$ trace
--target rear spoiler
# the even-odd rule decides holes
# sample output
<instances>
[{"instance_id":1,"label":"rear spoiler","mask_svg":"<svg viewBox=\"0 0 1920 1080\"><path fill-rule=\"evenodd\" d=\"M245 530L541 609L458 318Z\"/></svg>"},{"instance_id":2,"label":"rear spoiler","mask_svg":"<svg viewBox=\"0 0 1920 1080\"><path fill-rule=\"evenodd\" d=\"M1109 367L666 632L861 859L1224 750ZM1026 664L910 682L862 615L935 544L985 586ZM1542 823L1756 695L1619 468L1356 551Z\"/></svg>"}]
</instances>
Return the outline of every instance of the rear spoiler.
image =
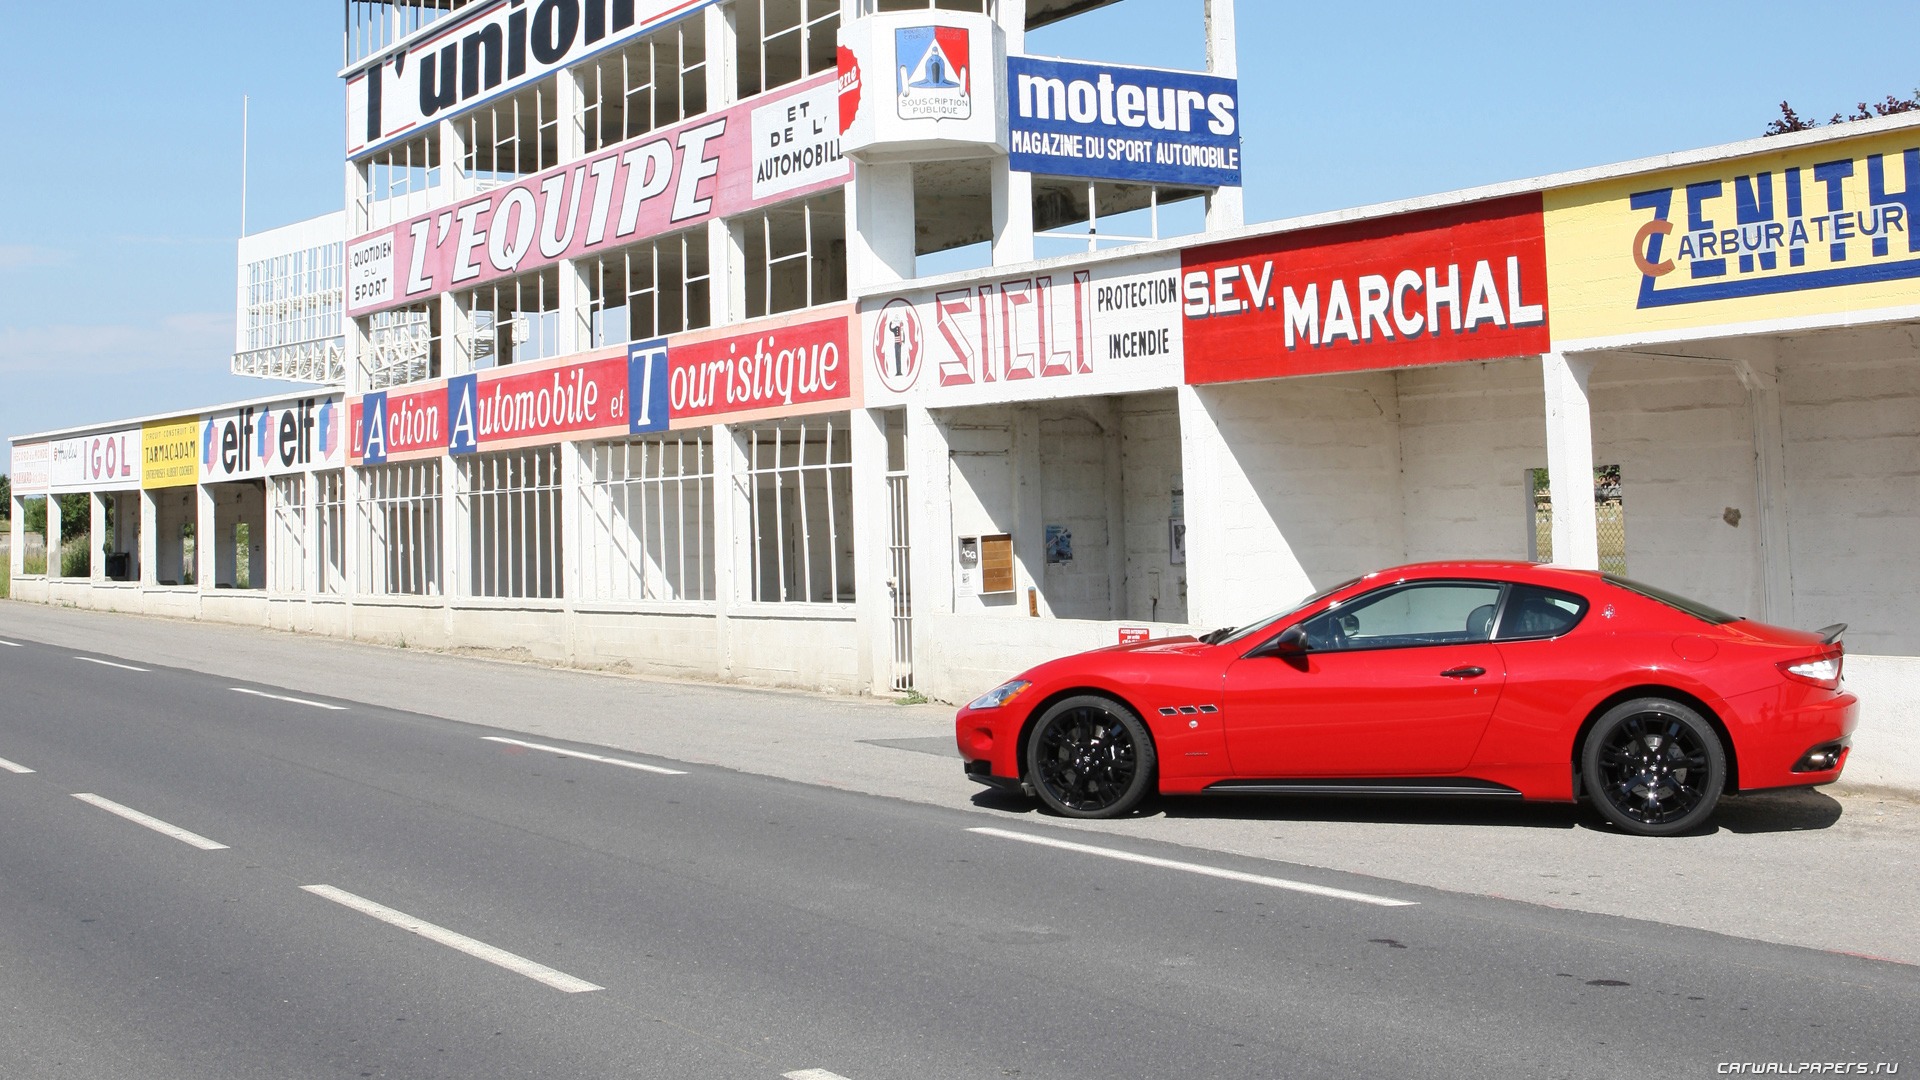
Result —
<instances>
[{"instance_id":1,"label":"rear spoiler","mask_svg":"<svg viewBox=\"0 0 1920 1080\"><path fill-rule=\"evenodd\" d=\"M1837 623L1814 631L1822 637L1823 643L1833 644L1840 638L1847 628L1848 624L1844 623Z\"/></svg>"}]
</instances>

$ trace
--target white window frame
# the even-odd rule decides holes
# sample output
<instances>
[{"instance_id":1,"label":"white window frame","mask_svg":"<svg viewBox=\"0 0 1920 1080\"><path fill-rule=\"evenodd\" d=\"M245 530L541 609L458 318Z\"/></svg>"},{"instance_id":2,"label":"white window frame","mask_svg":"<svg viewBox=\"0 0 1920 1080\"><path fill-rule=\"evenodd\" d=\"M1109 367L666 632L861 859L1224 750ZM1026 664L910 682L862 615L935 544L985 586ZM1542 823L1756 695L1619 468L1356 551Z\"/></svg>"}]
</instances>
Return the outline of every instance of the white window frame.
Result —
<instances>
[{"instance_id":1,"label":"white window frame","mask_svg":"<svg viewBox=\"0 0 1920 1080\"><path fill-rule=\"evenodd\" d=\"M362 392L373 391L438 377L442 373L443 327L439 303L436 297L422 303L375 313L358 320L367 346L361 350Z\"/></svg>"},{"instance_id":2,"label":"white window frame","mask_svg":"<svg viewBox=\"0 0 1920 1080\"><path fill-rule=\"evenodd\" d=\"M429 210L432 191L442 183L443 177L440 142L436 130L430 127L420 135L360 158L355 163L362 175L361 193L357 203L357 234L388 225Z\"/></svg>"},{"instance_id":3,"label":"white window frame","mask_svg":"<svg viewBox=\"0 0 1920 1080\"><path fill-rule=\"evenodd\" d=\"M359 593L376 596L443 596L442 538L444 525L440 459L427 460L361 467L358 505L361 519L362 544L357 586Z\"/></svg>"},{"instance_id":4,"label":"white window frame","mask_svg":"<svg viewBox=\"0 0 1920 1080\"><path fill-rule=\"evenodd\" d=\"M462 335L462 348L468 372L560 356L561 305L559 267L555 266L483 285L460 294L460 303L467 316L468 331Z\"/></svg>"},{"instance_id":5,"label":"white window frame","mask_svg":"<svg viewBox=\"0 0 1920 1080\"><path fill-rule=\"evenodd\" d=\"M1167 205L1203 200L1205 196L1194 189L1159 185L1126 185L1135 187L1144 186L1149 189L1149 201L1147 207L1115 212L1111 217L1122 217L1145 210L1149 227L1146 235L1102 231L1099 204L1099 188L1111 186L1110 182L1088 180L1084 182L1089 213L1088 220L1034 233L1036 243L1060 244L1059 250L1036 251L1038 257L1069 254L1076 249L1092 252L1164 239L1176 235L1189 235L1202 229L1176 233L1163 230L1161 214L1162 192L1178 192L1179 198L1168 200ZM1043 183L1058 186L1060 178L1048 178ZM1077 185L1082 182L1076 177L1073 182Z\"/></svg>"},{"instance_id":6,"label":"white window frame","mask_svg":"<svg viewBox=\"0 0 1920 1080\"><path fill-rule=\"evenodd\" d=\"M751 16L754 20L752 34L741 34L739 45L742 53L751 47L755 67L740 64L740 96L749 97L804 79L821 71L835 70L841 0L736 0L740 16ZM794 72L772 82L768 76L768 57L797 45L798 51ZM767 13L770 8L794 7L798 21L783 24L769 31ZM826 55L816 60L814 54L817 39L824 39ZM791 43L780 40L790 36L794 39Z\"/></svg>"},{"instance_id":7,"label":"white window frame","mask_svg":"<svg viewBox=\"0 0 1920 1080\"><path fill-rule=\"evenodd\" d=\"M844 191L837 190L810 198L786 203L735 219L744 231L744 283L746 295L746 318L756 318L845 300L848 294L846 258L846 220ZM781 273L795 267L803 269L806 287L798 293L799 304L776 299L776 281ZM837 260L832 257L834 241L841 243L841 255ZM798 246L793 246L796 221Z\"/></svg>"},{"instance_id":8,"label":"white window frame","mask_svg":"<svg viewBox=\"0 0 1920 1080\"><path fill-rule=\"evenodd\" d=\"M840 554L843 541L851 543L852 456L850 431L845 414L829 415L750 425L737 431L745 462L736 482L743 487L747 510L749 564L744 598L753 602L849 605L854 602L852 564L842 576ZM815 551L824 551L825 581L816 569ZM765 579L768 570L773 571L771 588Z\"/></svg>"},{"instance_id":9,"label":"white window frame","mask_svg":"<svg viewBox=\"0 0 1920 1080\"><path fill-rule=\"evenodd\" d=\"M561 599L564 592L561 458L562 446L553 444L459 458L467 567L464 596L501 599Z\"/></svg>"},{"instance_id":10,"label":"white window frame","mask_svg":"<svg viewBox=\"0 0 1920 1080\"><path fill-rule=\"evenodd\" d=\"M336 381L340 339L344 329L344 242L329 242L247 263L247 284L244 310L238 314L245 327L245 346L234 358L234 373L312 382Z\"/></svg>"},{"instance_id":11,"label":"white window frame","mask_svg":"<svg viewBox=\"0 0 1920 1080\"><path fill-rule=\"evenodd\" d=\"M278 593L304 594L309 590L308 568L309 548L309 516L306 498L307 487L305 474L296 473L269 478L269 483L273 492L272 539L267 551L269 589Z\"/></svg>"},{"instance_id":12,"label":"white window frame","mask_svg":"<svg viewBox=\"0 0 1920 1080\"><path fill-rule=\"evenodd\" d=\"M627 248L581 264L587 284L591 347L598 348L703 328L711 324L711 292L713 285L705 230L691 230ZM664 286L678 289L678 319L660 304ZM633 312L637 301L649 301L653 315L635 331ZM643 277L651 283L636 289L635 282Z\"/></svg>"},{"instance_id":13,"label":"white window frame","mask_svg":"<svg viewBox=\"0 0 1920 1080\"><path fill-rule=\"evenodd\" d=\"M583 599L602 602L707 603L716 599L714 515L716 471L711 429L696 429L625 441L595 443L584 446L587 481L580 492L582 521L589 533L582 538L580 576Z\"/></svg>"},{"instance_id":14,"label":"white window frame","mask_svg":"<svg viewBox=\"0 0 1920 1080\"><path fill-rule=\"evenodd\" d=\"M480 190L488 190L560 164L560 123L557 76L546 78L527 88L478 107L450 121L458 130L462 147L461 177Z\"/></svg>"},{"instance_id":15,"label":"white window frame","mask_svg":"<svg viewBox=\"0 0 1920 1080\"><path fill-rule=\"evenodd\" d=\"M706 73L708 65L704 19L690 18L645 36L614 52L574 68L582 92L584 145L589 154L708 111ZM671 98L660 92L670 82L673 88Z\"/></svg>"},{"instance_id":16,"label":"white window frame","mask_svg":"<svg viewBox=\"0 0 1920 1080\"><path fill-rule=\"evenodd\" d=\"M315 486L314 515L314 552L318 570L317 591L320 595L337 596L345 592L346 544L345 469L336 469L312 473Z\"/></svg>"}]
</instances>

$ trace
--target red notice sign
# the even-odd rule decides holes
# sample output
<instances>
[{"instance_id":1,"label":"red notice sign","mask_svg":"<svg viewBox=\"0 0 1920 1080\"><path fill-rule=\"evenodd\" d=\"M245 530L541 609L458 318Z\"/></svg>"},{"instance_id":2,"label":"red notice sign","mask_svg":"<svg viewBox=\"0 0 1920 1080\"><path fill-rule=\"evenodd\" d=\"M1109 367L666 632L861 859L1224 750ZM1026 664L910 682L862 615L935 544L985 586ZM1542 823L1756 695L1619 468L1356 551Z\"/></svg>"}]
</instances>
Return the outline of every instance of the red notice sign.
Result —
<instances>
[{"instance_id":1,"label":"red notice sign","mask_svg":"<svg viewBox=\"0 0 1920 1080\"><path fill-rule=\"evenodd\" d=\"M1550 348L1542 200L1537 193L1410 214L1192 248L1183 253L1182 282L1186 379L1193 384L1411 366L1534 354Z\"/></svg>"}]
</instances>

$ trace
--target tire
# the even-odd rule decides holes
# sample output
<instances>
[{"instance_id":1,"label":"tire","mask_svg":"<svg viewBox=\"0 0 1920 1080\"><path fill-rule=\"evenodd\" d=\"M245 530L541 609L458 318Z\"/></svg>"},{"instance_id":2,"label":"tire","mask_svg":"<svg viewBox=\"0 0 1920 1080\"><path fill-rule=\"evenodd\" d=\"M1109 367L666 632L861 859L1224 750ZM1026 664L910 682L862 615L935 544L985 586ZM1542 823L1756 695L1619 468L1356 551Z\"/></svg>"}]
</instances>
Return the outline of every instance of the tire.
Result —
<instances>
[{"instance_id":1,"label":"tire","mask_svg":"<svg viewBox=\"0 0 1920 1080\"><path fill-rule=\"evenodd\" d=\"M1080 695L1061 700L1046 710L1034 725L1025 744L1030 781L1045 805L1055 813L1074 818L1109 818L1124 815L1136 807L1154 786L1157 758L1149 732L1133 711L1116 700L1098 695Z\"/></svg>"},{"instance_id":2,"label":"tire","mask_svg":"<svg viewBox=\"0 0 1920 1080\"><path fill-rule=\"evenodd\" d=\"M1581 767L1588 798L1604 817L1625 832L1645 836L1671 836L1691 831L1704 823L1713 812L1726 782L1727 768L1723 743L1712 725L1694 709L1675 701L1662 698L1641 698L1622 703L1604 713L1593 726L1583 749Z\"/></svg>"}]
</instances>

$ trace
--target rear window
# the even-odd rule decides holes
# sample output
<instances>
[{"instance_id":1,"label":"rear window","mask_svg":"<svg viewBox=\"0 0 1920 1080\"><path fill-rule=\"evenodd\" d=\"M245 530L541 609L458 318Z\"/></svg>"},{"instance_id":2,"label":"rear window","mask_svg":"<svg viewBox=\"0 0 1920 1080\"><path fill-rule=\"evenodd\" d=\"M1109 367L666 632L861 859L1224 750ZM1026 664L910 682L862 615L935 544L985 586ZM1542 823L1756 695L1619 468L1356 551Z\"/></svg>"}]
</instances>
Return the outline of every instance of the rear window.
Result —
<instances>
[{"instance_id":1,"label":"rear window","mask_svg":"<svg viewBox=\"0 0 1920 1080\"><path fill-rule=\"evenodd\" d=\"M1611 584L1654 600L1711 624L1718 625L1739 621L1740 617L1726 613L1707 605L1656 587L1612 574L1602 574L1603 578Z\"/></svg>"}]
</instances>

